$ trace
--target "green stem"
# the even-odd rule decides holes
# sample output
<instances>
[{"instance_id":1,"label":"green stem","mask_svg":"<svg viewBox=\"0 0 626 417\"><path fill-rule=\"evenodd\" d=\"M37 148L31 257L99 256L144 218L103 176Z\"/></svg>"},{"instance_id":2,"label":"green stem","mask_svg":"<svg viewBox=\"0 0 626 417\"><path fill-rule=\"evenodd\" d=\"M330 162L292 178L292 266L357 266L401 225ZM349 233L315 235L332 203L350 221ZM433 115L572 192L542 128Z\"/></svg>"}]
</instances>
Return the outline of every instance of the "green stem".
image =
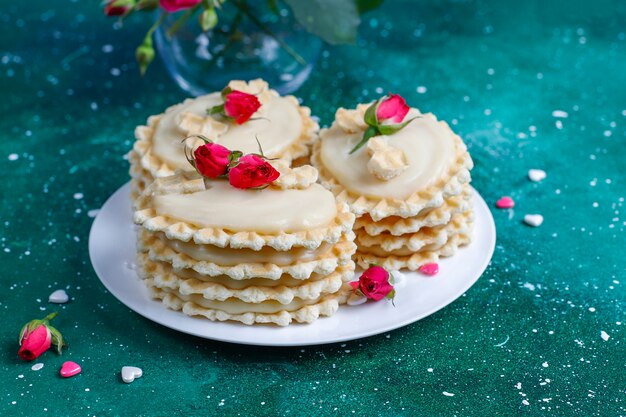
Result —
<instances>
[{"instance_id":1,"label":"green stem","mask_svg":"<svg viewBox=\"0 0 626 417\"><path fill-rule=\"evenodd\" d=\"M167 15L166 13L162 13L159 18L150 28L147 33L145 38L151 38L152 35L157 28L162 24L164 20Z\"/></svg>"},{"instance_id":2,"label":"green stem","mask_svg":"<svg viewBox=\"0 0 626 417\"><path fill-rule=\"evenodd\" d=\"M170 39L186 22L198 9L202 5L199 3L191 8L186 10L182 16L175 21L175 22L166 33Z\"/></svg>"},{"instance_id":3,"label":"green stem","mask_svg":"<svg viewBox=\"0 0 626 417\"><path fill-rule=\"evenodd\" d=\"M45 317L42 321L47 322L51 321L53 319L57 316L58 313L57 312L53 312L51 313Z\"/></svg>"},{"instance_id":4,"label":"green stem","mask_svg":"<svg viewBox=\"0 0 626 417\"><path fill-rule=\"evenodd\" d=\"M287 44L281 39L253 14L250 11L246 2L240 0L236 0L232 2L239 10L255 24L264 32L278 42L279 45L301 65L306 65L305 60L295 51Z\"/></svg>"}]
</instances>

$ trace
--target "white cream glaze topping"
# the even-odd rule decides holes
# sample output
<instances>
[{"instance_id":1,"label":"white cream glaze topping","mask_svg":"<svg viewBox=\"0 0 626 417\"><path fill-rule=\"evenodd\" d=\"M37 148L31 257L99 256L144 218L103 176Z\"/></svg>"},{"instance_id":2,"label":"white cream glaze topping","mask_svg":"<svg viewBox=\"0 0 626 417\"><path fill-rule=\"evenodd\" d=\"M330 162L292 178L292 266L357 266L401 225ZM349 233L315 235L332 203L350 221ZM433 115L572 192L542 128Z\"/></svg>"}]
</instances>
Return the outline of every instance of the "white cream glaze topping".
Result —
<instances>
[{"instance_id":1,"label":"white cream glaze topping","mask_svg":"<svg viewBox=\"0 0 626 417\"><path fill-rule=\"evenodd\" d=\"M266 156L273 157L278 155L300 137L302 128L302 119L298 110L298 105L292 97L282 97L275 94L263 106L263 117L256 120L250 120L241 125L228 122L228 129L216 137L210 139L232 150L239 150L245 153L258 153L258 147L255 137L259 140ZM193 169L186 160L181 142L190 133L187 128L183 129L179 126L184 113L194 114L205 117L206 110L223 102L220 93L213 93L208 95L199 97L169 108L161 118L154 132L152 153L176 169L191 170Z\"/></svg>"},{"instance_id":2,"label":"white cream glaze topping","mask_svg":"<svg viewBox=\"0 0 626 417\"><path fill-rule=\"evenodd\" d=\"M392 135L384 136L390 145L401 150L405 155L408 166L403 172L387 181L380 180L368 170L369 156L366 145L350 156L349 151L362 139L362 132L351 133L344 130L336 123L321 132L320 158L326 169L345 187L352 192L372 197L404 199L417 192L431 185L439 179L454 161L455 153L454 133L443 123L438 122L434 116L426 114L412 121L403 129ZM412 108L406 117L410 118L421 114Z\"/></svg>"},{"instance_id":3,"label":"white cream glaze topping","mask_svg":"<svg viewBox=\"0 0 626 417\"><path fill-rule=\"evenodd\" d=\"M152 199L154 208L159 215L166 216L202 227L220 228L231 231L247 231L265 234L291 233L324 227L331 223L337 215L336 203L333 194L318 184L313 184L307 189L275 189L271 187L263 190L242 190L234 188L224 180L207 181L207 190L184 194L170 194L154 195Z\"/></svg>"}]
</instances>

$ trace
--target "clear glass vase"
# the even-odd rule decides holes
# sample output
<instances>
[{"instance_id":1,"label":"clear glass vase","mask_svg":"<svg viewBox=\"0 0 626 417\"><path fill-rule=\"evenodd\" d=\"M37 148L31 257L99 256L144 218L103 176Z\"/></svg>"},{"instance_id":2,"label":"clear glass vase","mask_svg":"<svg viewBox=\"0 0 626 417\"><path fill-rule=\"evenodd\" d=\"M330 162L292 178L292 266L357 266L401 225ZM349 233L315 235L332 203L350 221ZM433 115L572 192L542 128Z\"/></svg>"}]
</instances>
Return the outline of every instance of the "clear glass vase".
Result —
<instances>
[{"instance_id":1,"label":"clear glass vase","mask_svg":"<svg viewBox=\"0 0 626 417\"><path fill-rule=\"evenodd\" d=\"M294 18L291 10L284 8L273 11L268 9L264 1L254 5L239 1L225 3L218 12L219 22L215 28L207 32L202 31L198 22L197 16L193 16L176 31L168 34L174 24L180 18L181 13L169 15L155 33L155 39L158 53L171 76L183 90L194 96L221 90L230 80L237 79L246 80L262 78L281 94L286 94L297 90L307 79L319 55L322 43L320 39L309 33L298 24Z\"/></svg>"}]
</instances>

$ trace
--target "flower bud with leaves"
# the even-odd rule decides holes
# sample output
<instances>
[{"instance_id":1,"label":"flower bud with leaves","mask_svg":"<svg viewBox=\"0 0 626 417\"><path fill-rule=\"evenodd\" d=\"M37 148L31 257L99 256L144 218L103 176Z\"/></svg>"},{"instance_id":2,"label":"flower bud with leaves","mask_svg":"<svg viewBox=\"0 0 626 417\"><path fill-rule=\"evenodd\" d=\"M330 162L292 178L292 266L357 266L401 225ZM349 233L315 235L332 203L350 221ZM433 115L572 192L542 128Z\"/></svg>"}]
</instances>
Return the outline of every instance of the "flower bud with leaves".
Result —
<instances>
[{"instance_id":1,"label":"flower bud with leaves","mask_svg":"<svg viewBox=\"0 0 626 417\"><path fill-rule=\"evenodd\" d=\"M217 25L218 21L218 17L213 6L204 10L199 16L199 23L201 27L204 32L210 31L212 29Z\"/></svg>"},{"instance_id":2,"label":"flower bud with leaves","mask_svg":"<svg viewBox=\"0 0 626 417\"><path fill-rule=\"evenodd\" d=\"M393 284L393 277L385 268L378 266L371 266L360 276L358 281L354 281L349 283L355 292L356 293L374 301L378 301L386 298L393 301L395 294L395 290Z\"/></svg>"},{"instance_id":3,"label":"flower bud with leaves","mask_svg":"<svg viewBox=\"0 0 626 417\"><path fill-rule=\"evenodd\" d=\"M222 90L221 95L225 103L213 107L207 110L207 114L214 115L216 114L232 120L238 124L242 124L249 120L256 111L261 107L261 103L255 95L232 89L227 87Z\"/></svg>"},{"instance_id":4,"label":"flower bud with leaves","mask_svg":"<svg viewBox=\"0 0 626 417\"><path fill-rule=\"evenodd\" d=\"M278 178L281 174L267 161L259 142L259 154L250 154L244 155L240 150L231 151L201 135L197 135L187 138L183 141L194 137L200 139L206 143L196 148L193 152L185 146L185 155L188 161L205 180L206 186L206 179L227 178L233 187L243 189L263 189Z\"/></svg>"},{"instance_id":5,"label":"flower bud with leaves","mask_svg":"<svg viewBox=\"0 0 626 417\"><path fill-rule=\"evenodd\" d=\"M136 50L135 54L137 63L138 63L141 75L143 76L151 62L154 60L155 54L151 34L150 32L145 38L143 42Z\"/></svg>"},{"instance_id":6,"label":"flower bud with leaves","mask_svg":"<svg viewBox=\"0 0 626 417\"><path fill-rule=\"evenodd\" d=\"M60 355L62 349L66 344L60 332L48 323L58 314L55 312L40 320L33 320L24 325L20 333L19 340L20 347L18 354L21 359L28 361L34 360L46 351L53 345Z\"/></svg>"},{"instance_id":7,"label":"flower bud with leaves","mask_svg":"<svg viewBox=\"0 0 626 417\"><path fill-rule=\"evenodd\" d=\"M349 152L352 154L366 144L372 137L382 135L390 135L399 131L419 116L414 117L408 120L404 120L410 109L405 100L400 95L394 94L389 95L379 99L367 108L364 116L364 120L368 127L365 131L361 141Z\"/></svg>"},{"instance_id":8,"label":"flower bud with leaves","mask_svg":"<svg viewBox=\"0 0 626 417\"><path fill-rule=\"evenodd\" d=\"M106 16L121 16L125 15L131 11L132 11L136 4L135 0L110 0L106 2L104 8L104 12Z\"/></svg>"}]
</instances>

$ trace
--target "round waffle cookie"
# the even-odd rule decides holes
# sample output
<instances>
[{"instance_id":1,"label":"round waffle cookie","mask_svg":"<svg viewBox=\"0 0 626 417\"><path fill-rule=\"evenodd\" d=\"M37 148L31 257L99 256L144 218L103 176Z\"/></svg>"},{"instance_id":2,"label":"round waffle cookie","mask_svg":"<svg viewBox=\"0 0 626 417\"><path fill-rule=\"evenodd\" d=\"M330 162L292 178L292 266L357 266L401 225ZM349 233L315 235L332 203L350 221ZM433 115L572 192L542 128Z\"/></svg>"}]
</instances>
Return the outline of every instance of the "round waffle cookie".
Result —
<instances>
[{"instance_id":1,"label":"round waffle cookie","mask_svg":"<svg viewBox=\"0 0 626 417\"><path fill-rule=\"evenodd\" d=\"M247 324L260 323L288 324L292 321L309 322L320 316L333 314L349 289L344 283L353 278L355 265L351 258L355 252L353 225L355 217L346 204L337 204L334 195L316 183L317 171L309 166L290 169L285 162L274 161L282 176L265 190L246 190L236 189L223 180L204 181L196 173L180 172L170 177L158 178L146 187L136 202L135 223L141 226L138 235L138 257L139 273L155 298L161 299L168 307L215 320L236 320Z\"/></svg>"},{"instance_id":2,"label":"round waffle cookie","mask_svg":"<svg viewBox=\"0 0 626 417\"><path fill-rule=\"evenodd\" d=\"M416 109L410 109L404 119L409 122L395 133L371 137L364 146L352 151L362 139L367 128L364 118L368 105L359 105L355 110L339 109L331 127L320 132L320 140L314 144L312 162L319 170L321 182L336 195L338 201L348 204L357 217L355 224L357 250L356 261L362 267L377 264L394 269L405 268L416 270L424 263L435 262L441 256L451 256L459 246L470 242L472 215L470 176L473 162L462 139L451 131L449 126L431 114L422 114Z\"/></svg>"},{"instance_id":3,"label":"round waffle cookie","mask_svg":"<svg viewBox=\"0 0 626 417\"><path fill-rule=\"evenodd\" d=\"M299 104L298 99L293 96L281 96L275 91L270 89L265 81L258 79L247 83L242 81L233 81L228 85L232 89L255 95L261 101L261 106L251 119L240 125L228 120L218 119L207 115L207 109L222 104L223 100L219 92L187 100L169 108L162 114L149 117L147 125L137 127L135 131L136 140L129 154L130 172L133 184L133 199L149 184L156 178L173 175L177 170L189 171L193 169L186 159L181 142L184 138L196 135L202 135L230 149L250 153L259 152L257 141L261 144L266 157L283 159L290 163L295 160L308 162L311 145L317 137L319 126L310 116L310 109Z\"/></svg>"}]
</instances>

